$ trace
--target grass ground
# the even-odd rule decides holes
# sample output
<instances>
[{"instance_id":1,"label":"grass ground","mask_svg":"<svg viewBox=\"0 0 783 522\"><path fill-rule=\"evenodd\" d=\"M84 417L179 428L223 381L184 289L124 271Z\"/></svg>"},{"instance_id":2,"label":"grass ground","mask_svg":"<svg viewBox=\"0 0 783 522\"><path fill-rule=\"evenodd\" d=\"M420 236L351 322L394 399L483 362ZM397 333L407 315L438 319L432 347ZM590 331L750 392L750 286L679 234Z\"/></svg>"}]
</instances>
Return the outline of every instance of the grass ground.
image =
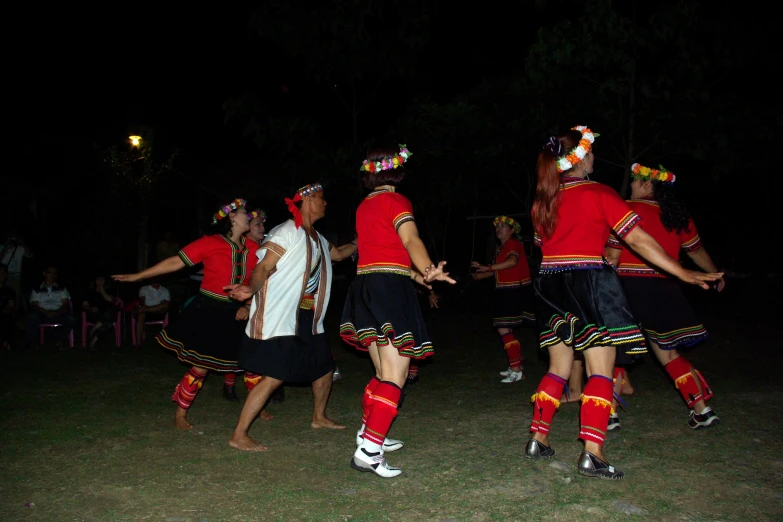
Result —
<instances>
[{"instance_id":1,"label":"grass ground","mask_svg":"<svg viewBox=\"0 0 783 522\"><path fill-rule=\"evenodd\" d=\"M186 369L151 341L139 351L105 345L97 354L78 349L61 352L47 346L35 352L15 352L0 355L0 520L176 521L321 520L569 520L783 520L783 440L777 431L783 417L781 373L781 325L763 311L766 296L780 293L780 281L731 281L723 295L692 292L694 305L711 333L711 340L687 354L717 392L711 404L723 420L719 426L696 432L686 427L687 410L663 371L649 357L630 374L637 392L621 415L622 431L610 434L605 451L615 465L627 473L626 481L607 482L576 475L578 405L564 404L555 419L551 441L558 454L548 462L530 462L522 457L532 410L529 401L547 363L534 349L534 332L521 330L528 379L517 384L500 384L497 372L505 367L504 355L482 304L486 291L476 285L458 297L451 295L427 319L438 355L420 370L421 381L410 388L390 436L403 439L407 447L387 457L405 470L399 478L385 480L349 469L361 413L359 400L371 372L369 361L339 344L335 326L341 303L338 291L329 316L335 356L345 377L334 386L328 413L349 426L345 431L310 430L311 395L309 387L287 386L285 403L268 407L275 419L255 422L251 433L270 447L268 452L248 455L225 445L242 405L221 398L221 378L210 375L190 412L193 431L173 431L171 392ZM239 380L240 398L246 395Z\"/></svg>"}]
</instances>

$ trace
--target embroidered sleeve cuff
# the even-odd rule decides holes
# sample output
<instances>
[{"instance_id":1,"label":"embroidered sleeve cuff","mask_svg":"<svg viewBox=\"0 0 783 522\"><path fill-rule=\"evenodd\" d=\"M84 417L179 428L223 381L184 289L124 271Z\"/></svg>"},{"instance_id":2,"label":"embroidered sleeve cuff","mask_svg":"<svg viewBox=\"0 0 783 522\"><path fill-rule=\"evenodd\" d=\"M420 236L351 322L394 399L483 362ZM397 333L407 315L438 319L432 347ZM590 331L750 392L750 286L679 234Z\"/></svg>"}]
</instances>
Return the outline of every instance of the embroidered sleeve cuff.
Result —
<instances>
[{"instance_id":1,"label":"embroidered sleeve cuff","mask_svg":"<svg viewBox=\"0 0 783 522\"><path fill-rule=\"evenodd\" d=\"M623 238L634 228L641 222L641 218L637 214L630 210L613 228L618 238Z\"/></svg>"},{"instance_id":2,"label":"embroidered sleeve cuff","mask_svg":"<svg viewBox=\"0 0 783 522\"><path fill-rule=\"evenodd\" d=\"M519 253L515 251L510 251L512 252L508 252L505 258L506 259L513 256L517 258L517 259L521 259L521 257Z\"/></svg>"},{"instance_id":3,"label":"embroidered sleeve cuff","mask_svg":"<svg viewBox=\"0 0 783 522\"><path fill-rule=\"evenodd\" d=\"M682 249L687 252L694 252L702 247L702 242L700 236L696 234L696 236L682 243L681 246Z\"/></svg>"},{"instance_id":4,"label":"embroidered sleeve cuff","mask_svg":"<svg viewBox=\"0 0 783 522\"><path fill-rule=\"evenodd\" d=\"M534 233L533 240L534 245L540 247L542 243L539 235L536 231L536 233Z\"/></svg>"},{"instance_id":5,"label":"embroidered sleeve cuff","mask_svg":"<svg viewBox=\"0 0 783 522\"><path fill-rule=\"evenodd\" d=\"M413 215L409 212L403 212L394 217L393 223L396 231L401 225L409 221L414 221Z\"/></svg>"},{"instance_id":6,"label":"embroidered sleeve cuff","mask_svg":"<svg viewBox=\"0 0 783 522\"><path fill-rule=\"evenodd\" d=\"M272 252L281 257L286 253L286 249L279 245L271 241L268 241L259 247L259 251L260 250L266 249Z\"/></svg>"},{"instance_id":7,"label":"embroidered sleeve cuff","mask_svg":"<svg viewBox=\"0 0 783 522\"><path fill-rule=\"evenodd\" d=\"M183 250L180 250L177 254L178 257L188 266L194 266L195 263L191 261L189 257L187 255Z\"/></svg>"}]
</instances>

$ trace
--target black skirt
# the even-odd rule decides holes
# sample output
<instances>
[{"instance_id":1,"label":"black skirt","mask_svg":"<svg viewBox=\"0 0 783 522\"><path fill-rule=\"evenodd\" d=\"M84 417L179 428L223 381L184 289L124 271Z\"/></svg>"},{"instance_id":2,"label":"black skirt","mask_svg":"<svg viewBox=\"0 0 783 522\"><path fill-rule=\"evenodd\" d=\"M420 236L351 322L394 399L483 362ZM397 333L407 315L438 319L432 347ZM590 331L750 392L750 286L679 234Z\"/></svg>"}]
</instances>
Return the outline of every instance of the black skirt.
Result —
<instances>
[{"instance_id":1,"label":"black skirt","mask_svg":"<svg viewBox=\"0 0 783 522\"><path fill-rule=\"evenodd\" d=\"M496 288L493 297L493 326L497 328L516 328L525 325L532 326L536 324L534 311L533 298L534 300L533 287L530 283L521 287L507 288Z\"/></svg>"},{"instance_id":2,"label":"black skirt","mask_svg":"<svg viewBox=\"0 0 783 522\"><path fill-rule=\"evenodd\" d=\"M156 339L161 346L175 353L180 361L198 367L219 372L241 372L237 362L239 347L244 336L246 321L237 321L235 317L240 304L236 301L224 302L199 294L182 312L177 321L158 333Z\"/></svg>"},{"instance_id":3,"label":"black skirt","mask_svg":"<svg viewBox=\"0 0 783 522\"><path fill-rule=\"evenodd\" d=\"M627 276L621 279L634 315L640 322L649 340L657 344L661 349L670 350L690 346L705 340L708 336L706 329L699 321L677 282L671 278Z\"/></svg>"},{"instance_id":4,"label":"black skirt","mask_svg":"<svg viewBox=\"0 0 783 522\"><path fill-rule=\"evenodd\" d=\"M640 327L632 313L619 278L612 268L607 265L600 269L590 269L570 270L553 273L539 274L534 283L536 295L536 315L539 331L540 346L544 348L562 342L578 351L597 346L614 346L617 350L617 360L619 364L626 364L632 361L632 357L622 357L622 353L633 357L647 352L646 343Z\"/></svg>"},{"instance_id":5,"label":"black skirt","mask_svg":"<svg viewBox=\"0 0 783 522\"><path fill-rule=\"evenodd\" d=\"M334 370L335 365L326 334L312 334L314 310L299 310L298 336L282 336L264 340L252 339L245 334L239 352L239 366L249 372L288 382L312 382Z\"/></svg>"},{"instance_id":6,"label":"black skirt","mask_svg":"<svg viewBox=\"0 0 783 522\"><path fill-rule=\"evenodd\" d=\"M370 273L356 276L349 288L341 320L340 334L343 340L361 351L367 351L373 342L380 346L392 344L402 356L421 360L434 354L434 350L427 331L413 284L409 277L401 275L385 273Z\"/></svg>"}]
</instances>

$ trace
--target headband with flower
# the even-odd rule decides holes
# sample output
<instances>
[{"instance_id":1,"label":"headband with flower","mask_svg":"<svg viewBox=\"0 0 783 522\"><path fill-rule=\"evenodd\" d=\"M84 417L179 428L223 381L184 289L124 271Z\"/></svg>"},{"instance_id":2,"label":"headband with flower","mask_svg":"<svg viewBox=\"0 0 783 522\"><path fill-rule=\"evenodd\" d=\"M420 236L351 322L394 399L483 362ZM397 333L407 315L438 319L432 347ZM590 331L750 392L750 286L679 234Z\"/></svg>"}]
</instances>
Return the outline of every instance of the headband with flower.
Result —
<instances>
[{"instance_id":1,"label":"headband with flower","mask_svg":"<svg viewBox=\"0 0 783 522\"><path fill-rule=\"evenodd\" d=\"M670 171L661 165L659 165L659 169L653 169L643 166L638 163L634 163L631 168L632 172L632 177L637 180L644 181L655 181L670 184L675 182L676 176Z\"/></svg>"},{"instance_id":2,"label":"headband with flower","mask_svg":"<svg viewBox=\"0 0 783 522\"><path fill-rule=\"evenodd\" d=\"M600 135L595 133L585 126L575 126L570 130L577 130L582 134L581 138L577 146L572 149L570 153L557 157L556 161L559 174L570 169L577 165L590 151L595 138ZM545 148L547 148L552 141L551 137ZM556 136L554 139L559 142ZM557 151L559 155L560 150Z\"/></svg>"},{"instance_id":3,"label":"headband with flower","mask_svg":"<svg viewBox=\"0 0 783 522\"><path fill-rule=\"evenodd\" d=\"M304 198L315 194L324 189L320 183L312 183L314 184L307 185L298 189L296 194L291 198L285 198L284 200L288 208L289 212L291 212L294 218L296 228L298 229L302 224L302 217L300 209L295 204L295 203L303 200Z\"/></svg>"},{"instance_id":4,"label":"headband with flower","mask_svg":"<svg viewBox=\"0 0 783 522\"><path fill-rule=\"evenodd\" d=\"M373 173L385 170L390 170L395 169L401 166L413 155L407 148L405 144L399 144L400 150L398 154L392 157L384 158L379 161L372 161L366 160L365 159L359 171Z\"/></svg>"},{"instance_id":5,"label":"headband with flower","mask_svg":"<svg viewBox=\"0 0 783 522\"><path fill-rule=\"evenodd\" d=\"M514 234L519 237L521 233L521 225L517 221L510 217L506 216L497 216L493 221L493 226L497 226L499 222L500 223L504 223L514 229Z\"/></svg>"},{"instance_id":6,"label":"headband with flower","mask_svg":"<svg viewBox=\"0 0 783 522\"><path fill-rule=\"evenodd\" d=\"M260 209L258 209L249 213L248 216L250 220L251 221L260 216L262 223L266 221L267 217L264 211Z\"/></svg>"},{"instance_id":7,"label":"headband with flower","mask_svg":"<svg viewBox=\"0 0 783 522\"><path fill-rule=\"evenodd\" d=\"M221 220L227 216L233 211L240 207L246 207L246 200L239 198L237 198L219 210L213 215L212 220L212 224L217 224Z\"/></svg>"}]
</instances>

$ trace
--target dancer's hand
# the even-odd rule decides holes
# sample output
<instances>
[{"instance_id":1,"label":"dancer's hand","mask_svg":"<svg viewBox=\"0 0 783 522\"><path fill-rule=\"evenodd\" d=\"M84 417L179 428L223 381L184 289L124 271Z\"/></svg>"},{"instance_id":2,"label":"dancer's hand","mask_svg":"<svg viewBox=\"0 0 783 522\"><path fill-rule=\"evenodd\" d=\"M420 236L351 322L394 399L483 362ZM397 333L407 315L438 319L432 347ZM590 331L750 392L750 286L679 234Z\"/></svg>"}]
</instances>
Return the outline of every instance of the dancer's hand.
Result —
<instances>
[{"instance_id":1,"label":"dancer's hand","mask_svg":"<svg viewBox=\"0 0 783 522\"><path fill-rule=\"evenodd\" d=\"M451 284L456 284L455 280L449 277L449 273L444 271L443 268L447 262L445 261L440 261L437 266L432 265L425 270L424 280L428 283L434 281L443 281L447 282Z\"/></svg>"},{"instance_id":2,"label":"dancer's hand","mask_svg":"<svg viewBox=\"0 0 783 522\"><path fill-rule=\"evenodd\" d=\"M471 263L471 267L475 268L478 273L482 273L491 271L489 264L485 266L475 261L474 261L472 262Z\"/></svg>"},{"instance_id":3,"label":"dancer's hand","mask_svg":"<svg viewBox=\"0 0 783 522\"><path fill-rule=\"evenodd\" d=\"M244 321L248 319L249 317L249 308L242 306L237 310L235 318L238 321Z\"/></svg>"},{"instance_id":4,"label":"dancer's hand","mask_svg":"<svg viewBox=\"0 0 783 522\"><path fill-rule=\"evenodd\" d=\"M136 282L142 279L139 273L133 274L127 274L113 275L111 276L113 280L121 282Z\"/></svg>"},{"instance_id":5,"label":"dancer's hand","mask_svg":"<svg viewBox=\"0 0 783 522\"><path fill-rule=\"evenodd\" d=\"M438 306L439 296L433 292L431 292L428 297L429 304L431 308L438 308Z\"/></svg>"},{"instance_id":6,"label":"dancer's hand","mask_svg":"<svg viewBox=\"0 0 783 522\"><path fill-rule=\"evenodd\" d=\"M716 290L716 291L720 292L724 289L725 285L725 278L721 277L715 281L717 281L717 284L713 286Z\"/></svg>"},{"instance_id":7,"label":"dancer's hand","mask_svg":"<svg viewBox=\"0 0 783 522\"><path fill-rule=\"evenodd\" d=\"M252 289L246 285L235 284L222 287L227 293L230 298L235 300L244 301L248 299L253 296Z\"/></svg>"},{"instance_id":8,"label":"dancer's hand","mask_svg":"<svg viewBox=\"0 0 783 522\"><path fill-rule=\"evenodd\" d=\"M718 288L722 289L720 282L723 277L724 273L706 273L685 269L682 275L678 276L681 280L687 283L699 286L706 290L710 289L709 282L718 281Z\"/></svg>"}]
</instances>

